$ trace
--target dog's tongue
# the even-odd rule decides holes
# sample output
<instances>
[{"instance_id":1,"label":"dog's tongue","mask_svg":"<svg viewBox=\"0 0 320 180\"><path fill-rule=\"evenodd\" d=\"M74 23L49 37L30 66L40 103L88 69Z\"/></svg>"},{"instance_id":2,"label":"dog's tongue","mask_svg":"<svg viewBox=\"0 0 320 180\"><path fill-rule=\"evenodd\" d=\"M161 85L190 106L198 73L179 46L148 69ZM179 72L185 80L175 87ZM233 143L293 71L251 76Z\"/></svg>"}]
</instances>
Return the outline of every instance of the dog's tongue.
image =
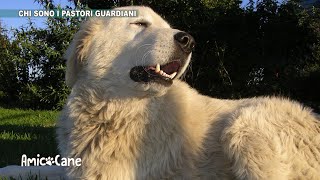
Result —
<instances>
[{"instance_id":1,"label":"dog's tongue","mask_svg":"<svg viewBox=\"0 0 320 180\"><path fill-rule=\"evenodd\" d=\"M165 73L170 74L175 73L173 72L178 72L179 69L181 64L180 61L175 61L171 62L165 65L161 66L161 71L162 69Z\"/></svg>"}]
</instances>

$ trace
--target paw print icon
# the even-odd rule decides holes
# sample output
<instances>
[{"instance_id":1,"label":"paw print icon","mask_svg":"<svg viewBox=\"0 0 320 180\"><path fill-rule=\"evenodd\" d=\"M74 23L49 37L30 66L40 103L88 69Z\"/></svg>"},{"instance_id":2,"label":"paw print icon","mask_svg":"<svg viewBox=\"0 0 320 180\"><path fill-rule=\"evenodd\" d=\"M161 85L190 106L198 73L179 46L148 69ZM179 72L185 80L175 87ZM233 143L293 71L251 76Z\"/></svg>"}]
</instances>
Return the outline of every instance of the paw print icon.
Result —
<instances>
[{"instance_id":1,"label":"paw print icon","mask_svg":"<svg viewBox=\"0 0 320 180\"><path fill-rule=\"evenodd\" d=\"M50 157L46 158L46 165L52 166L53 164L54 166L55 161L54 163L54 158L49 156Z\"/></svg>"}]
</instances>

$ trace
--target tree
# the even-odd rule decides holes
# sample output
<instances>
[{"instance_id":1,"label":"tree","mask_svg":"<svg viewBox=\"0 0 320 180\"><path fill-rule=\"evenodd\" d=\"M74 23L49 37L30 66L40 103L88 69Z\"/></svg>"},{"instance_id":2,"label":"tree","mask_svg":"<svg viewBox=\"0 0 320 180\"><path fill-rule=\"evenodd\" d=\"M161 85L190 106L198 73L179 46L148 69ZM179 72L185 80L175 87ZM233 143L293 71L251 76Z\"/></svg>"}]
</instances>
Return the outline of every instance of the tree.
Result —
<instances>
[{"instance_id":1,"label":"tree","mask_svg":"<svg viewBox=\"0 0 320 180\"><path fill-rule=\"evenodd\" d=\"M7 104L11 102L18 100L16 94L18 94L19 84L17 68L16 62L15 62L11 60L12 55L12 51L16 48L10 43L8 36L6 35L7 31L3 28L2 28L0 23L0 98L1 104Z\"/></svg>"},{"instance_id":2,"label":"tree","mask_svg":"<svg viewBox=\"0 0 320 180\"><path fill-rule=\"evenodd\" d=\"M3 76L1 85L0 85L4 95L6 97L2 104L13 105L11 106L38 109L54 109L62 107L65 98L69 91L64 82L65 61L62 57L75 32L77 31L80 20L75 18L70 19L56 18L48 17L46 24L47 29L36 28L31 21L28 27L23 27L14 30L14 35L11 42L3 37L6 47L0 51L5 56L1 56L0 76Z\"/></svg>"}]
</instances>

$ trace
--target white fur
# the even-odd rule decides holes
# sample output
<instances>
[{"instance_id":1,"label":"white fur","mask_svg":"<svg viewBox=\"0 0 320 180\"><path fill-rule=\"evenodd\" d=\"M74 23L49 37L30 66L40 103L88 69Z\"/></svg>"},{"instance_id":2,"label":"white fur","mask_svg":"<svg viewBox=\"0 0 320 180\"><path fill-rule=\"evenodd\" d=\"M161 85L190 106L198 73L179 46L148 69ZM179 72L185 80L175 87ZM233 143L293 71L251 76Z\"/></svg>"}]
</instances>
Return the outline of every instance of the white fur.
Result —
<instances>
[{"instance_id":1,"label":"white fur","mask_svg":"<svg viewBox=\"0 0 320 180\"><path fill-rule=\"evenodd\" d=\"M309 108L283 98L267 97L237 100L220 100L201 95L180 80L175 79L170 87L154 83L146 84L132 81L129 76L130 69L137 65L150 65L166 63L178 49L172 36L180 30L172 29L162 18L147 7L126 7L139 10L139 18L94 18L84 23L71 44L66 54L67 62L67 71L66 80L72 90L59 120L57 133L60 150L63 156L78 158L82 158L82 167L68 167L68 178L73 179L138 179L267 179L320 179L320 122ZM139 19L152 23L148 28L131 24ZM183 73L190 59L190 55L185 57L187 62L179 76Z\"/></svg>"}]
</instances>

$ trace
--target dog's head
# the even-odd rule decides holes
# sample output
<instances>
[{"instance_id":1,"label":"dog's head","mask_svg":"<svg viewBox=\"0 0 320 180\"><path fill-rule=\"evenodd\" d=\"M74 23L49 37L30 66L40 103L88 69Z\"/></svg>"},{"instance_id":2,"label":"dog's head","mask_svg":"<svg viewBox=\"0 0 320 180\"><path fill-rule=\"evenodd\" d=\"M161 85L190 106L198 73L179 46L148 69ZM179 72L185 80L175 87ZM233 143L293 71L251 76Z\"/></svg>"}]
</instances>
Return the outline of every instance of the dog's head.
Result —
<instances>
[{"instance_id":1,"label":"dog's head","mask_svg":"<svg viewBox=\"0 0 320 180\"><path fill-rule=\"evenodd\" d=\"M75 36L66 53L67 64L66 81L68 86L72 87L76 83L83 83L87 81L98 84L107 90L110 95L115 96L135 96L162 95L172 85L173 81L181 76L184 72L189 64L194 43L193 37L187 33L176 29L172 29L168 23L148 7L133 7L127 7L117 8L117 10L138 10L138 17L132 17L91 18L82 25L79 31Z\"/></svg>"}]
</instances>

